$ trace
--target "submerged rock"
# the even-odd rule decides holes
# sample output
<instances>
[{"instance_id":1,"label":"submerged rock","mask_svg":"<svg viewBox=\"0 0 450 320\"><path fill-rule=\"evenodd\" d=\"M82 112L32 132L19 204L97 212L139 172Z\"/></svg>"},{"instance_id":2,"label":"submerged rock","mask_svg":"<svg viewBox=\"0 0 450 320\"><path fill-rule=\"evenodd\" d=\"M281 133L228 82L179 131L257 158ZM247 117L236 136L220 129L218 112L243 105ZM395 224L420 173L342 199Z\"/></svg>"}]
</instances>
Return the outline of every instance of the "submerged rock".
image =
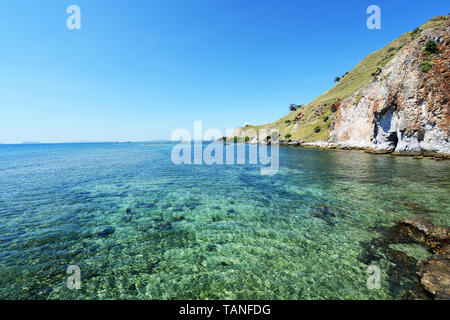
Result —
<instances>
[{"instance_id":1,"label":"submerged rock","mask_svg":"<svg viewBox=\"0 0 450 320\"><path fill-rule=\"evenodd\" d=\"M98 236L103 237L105 237L115 232L115 228L111 227L108 227L102 231L98 233Z\"/></svg>"},{"instance_id":2,"label":"submerged rock","mask_svg":"<svg viewBox=\"0 0 450 320\"><path fill-rule=\"evenodd\" d=\"M430 252L422 245L415 243L392 243L394 244L389 244L389 248L393 250L401 252L410 257L411 257L417 261L427 258L430 256Z\"/></svg>"},{"instance_id":3,"label":"submerged rock","mask_svg":"<svg viewBox=\"0 0 450 320\"><path fill-rule=\"evenodd\" d=\"M153 229L163 231L169 231L173 229L172 223L171 222L167 222L161 221L162 222L158 222L152 226Z\"/></svg>"},{"instance_id":4,"label":"submerged rock","mask_svg":"<svg viewBox=\"0 0 450 320\"><path fill-rule=\"evenodd\" d=\"M420 261L419 261L417 265L419 269L417 273L420 278L421 283L427 291L434 295L435 299L450 300L450 255L442 255L438 254L433 256Z\"/></svg>"},{"instance_id":5,"label":"submerged rock","mask_svg":"<svg viewBox=\"0 0 450 320\"><path fill-rule=\"evenodd\" d=\"M364 151L365 153L372 154L382 154L380 155L386 154L390 154L394 152L391 150L382 150L376 149L373 149Z\"/></svg>"},{"instance_id":6,"label":"submerged rock","mask_svg":"<svg viewBox=\"0 0 450 320\"><path fill-rule=\"evenodd\" d=\"M424 289L432 295L436 299L441 299L450 300L450 228L446 226L436 226L428 221L418 217L413 217L401 221L396 225L395 230L414 241L422 244L432 250L435 254L418 262L417 265L418 270L417 274Z\"/></svg>"},{"instance_id":7,"label":"submerged rock","mask_svg":"<svg viewBox=\"0 0 450 320\"><path fill-rule=\"evenodd\" d=\"M411 217L413 218L406 219L399 222L395 228L403 235L413 240L426 246L436 253L441 250L447 247L450 243L450 228L445 226L435 226L430 222L419 217Z\"/></svg>"},{"instance_id":8,"label":"submerged rock","mask_svg":"<svg viewBox=\"0 0 450 320\"><path fill-rule=\"evenodd\" d=\"M320 219L324 220L328 225L334 226L335 224L332 218L335 218L336 216L335 214L330 211L329 210L327 206L322 206L324 207L321 207L317 210L313 212L313 216Z\"/></svg>"},{"instance_id":9,"label":"submerged rock","mask_svg":"<svg viewBox=\"0 0 450 320\"><path fill-rule=\"evenodd\" d=\"M367 242L361 242L362 249L360 257L360 261L368 266L372 264L380 265L382 260L388 259L389 263L387 265L385 272L389 280L388 290L392 296L401 297L408 300L414 299L426 300L431 298L420 283L417 273L417 258L405 250L399 250L404 246L409 246L412 244L410 239L403 237L391 227L379 226L370 229L377 233L380 233L381 237L376 237ZM422 258L428 256L432 253L424 254L419 257Z\"/></svg>"},{"instance_id":10,"label":"submerged rock","mask_svg":"<svg viewBox=\"0 0 450 320\"><path fill-rule=\"evenodd\" d=\"M151 203L139 202L135 204L135 208L140 208L151 209L155 207L156 205L153 203Z\"/></svg>"},{"instance_id":11,"label":"submerged rock","mask_svg":"<svg viewBox=\"0 0 450 320\"><path fill-rule=\"evenodd\" d=\"M414 202L402 202L401 205L412 210L414 212L420 214L427 214L432 212L429 208L421 204Z\"/></svg>"},{"instance_id":12,"label":"submerged rock","mask_svg":"<svg viewBox=\"0 0 450 320\"><path fill-rule=\"evenodd\" d=\"M173 222L177 222L185 220L185 217L183 216L178 216L180 217L175 217L173 218Z\"/></svg>"}]
</instances>

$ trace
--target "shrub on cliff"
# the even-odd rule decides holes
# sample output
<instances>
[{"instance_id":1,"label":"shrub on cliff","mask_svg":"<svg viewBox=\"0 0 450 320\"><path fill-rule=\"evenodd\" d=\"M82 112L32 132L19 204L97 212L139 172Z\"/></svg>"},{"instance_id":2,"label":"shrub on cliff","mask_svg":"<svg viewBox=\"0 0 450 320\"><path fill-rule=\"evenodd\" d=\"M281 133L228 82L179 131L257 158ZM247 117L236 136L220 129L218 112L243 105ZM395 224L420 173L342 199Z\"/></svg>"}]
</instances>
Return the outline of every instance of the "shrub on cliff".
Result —
<instances>
[{"instance_id":1,"label":"shrub on cliff","mask_svg":"<svg viewBox=\"0 0 450 320\"><path fill-rule=\"evenodd\" d=\"M334 102L331 106L331 110L334 114L337 111L340 105L341 104L339 98L338 100Z\"/></svg>"},{"instance_id":2,"label":"shrub on cliff","mask_svg":"<svg viewBox=\"0 0 450 320\"><path fill-rule=\"evenodd\" d=\"M439 53L439 49L437 43L434 41L429 41L425 46L424 53L427 54L435 54Z\"/></svg>"},{"instance_id":3,"label":"shrub on cliff","mask_svg":"<svg viewBox=\"0 0 450 320\"><path fill-rule=\"evenodd\" d=\"M314 132L318 133L319 132L321 131L321 127L319 126L317 126L314 128Z\"/></svg>"},{"instance_id":4,"label":"shrub on cliff","mask_svg":"<svg viewBox=\"0 0 450 320\"><path fill-rule=\"evenodd\" d=\"M237 143L238 141L238 137L234 137L233 139L234 143Z\"/></svg>"},{"instance_id":5,"label":"shrub on cliff","mask_svg":"<svg viewBox=\"0 0 450 320\"><path fill-rule=\"evenodd\" d=\"M421 67L422 71L427 73L431 70L433 66L431 62L427 60L423 61L422 60Z\"/></svg>"},{"instance_id":6,"label":"shrub on cliff","mask_svg":"<svg viewBox=\"0 0 450 320\"><path fill-rule=\"evenodd\" d=\"M411 32L411 36L414 37L419 34L422 30L418 27L416 28Z\"/></svg>"},{"instance_id":7,"label":"shrub on cliff","mask_svg":"<svg viewBox=\"0 0 450 320\"><path fill-rule=\"evenodd\" d=\"M378 67L375 72L374 71L371 75L374 77L378 76L382 71L382 69Z\"/></svg>"},{"instance_id":8,"label":"shrub on cliff","mask_svg":"<svg viewBox=\"0 0 450 320\"><path fill-rule=\"evenodd\" d=\"M286 134L285 137L285 139L289 140L292 136L291 134Z\"/></svg>"},{"instance_id":9,"label":"shrub on cliff","mask_svg":"<svg viewBox=\"0 0 450 320\"><path fill-rule=\"evenodd\" d=\"M290 106L290 110L291 112L295 111L300 107L298 105L292 104Z\"/></svg>"},{"instance_id":10,"label":"shrub on cliff","mask_svg":"<svg viewBox=\"0 0 450 320\"><path fill-rule=\"evenodd\" d=\"M389 53L396 50L396 47L390 47L387 52Z\"/></svg>"},{"instance_id":11,"label":"shrub on cliff","mask_svg":"<svg viewBox=\"0 0 450 320\"><path fill-rule=\"evenodd\" d=\"M245 138L245 142L247 143L251 140L250 139L247 135Z\"/></svg>"}]
</instances>

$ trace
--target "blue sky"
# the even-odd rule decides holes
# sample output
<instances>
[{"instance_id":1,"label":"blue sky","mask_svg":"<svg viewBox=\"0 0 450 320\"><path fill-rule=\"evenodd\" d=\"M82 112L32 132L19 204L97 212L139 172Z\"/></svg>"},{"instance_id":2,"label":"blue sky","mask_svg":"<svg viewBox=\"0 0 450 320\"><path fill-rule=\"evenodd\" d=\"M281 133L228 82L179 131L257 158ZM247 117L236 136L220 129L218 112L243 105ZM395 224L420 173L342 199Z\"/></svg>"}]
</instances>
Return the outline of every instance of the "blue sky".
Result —
<instances>
[{"instance_id":1,"label":"blue sky","mask_svg":"<svg viewBox=\"0 0 450 320\"><path fill-rule=\"evenodd\" d=\"M194 120L202 120L205 128L232 129L245 123L260 124L274 121L286 114L290 103L306 104L332 86L334 77L348 71L370 53L379 49L403 33L410 31L434 16L449 13L448 0L419 1L411 0L368 1L232 0L116 0L57 0L35 1L14 0L0 2L0 143L20 143L24 141L59 142L88 141L137 141L170 138L172 131L178 128L192 129ZM66 7L76 3L81 9L81 30L67 30L66 25ZM382 15L382 30L368 30L366 8L372 4L380 6Z\"/></svg>"}]
</instances>

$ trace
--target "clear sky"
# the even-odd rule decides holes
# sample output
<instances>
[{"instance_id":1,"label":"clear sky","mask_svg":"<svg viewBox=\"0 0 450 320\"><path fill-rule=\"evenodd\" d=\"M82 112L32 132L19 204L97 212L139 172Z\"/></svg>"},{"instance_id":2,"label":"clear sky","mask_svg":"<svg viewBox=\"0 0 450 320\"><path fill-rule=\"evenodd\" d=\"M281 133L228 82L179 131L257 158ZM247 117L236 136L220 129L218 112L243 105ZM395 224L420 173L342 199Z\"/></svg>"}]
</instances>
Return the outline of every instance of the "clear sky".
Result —
<instances>
[{"instance_id":1,"label":"clear sky","mask_svg":"<svg viewBox=\"0 0 450 320\"><path fill-rule=\"evenodd\" d=\"M0 143L20 143L24 141L57 142L90 141L137 141L170 138L172 131L178 128L193 129L193 120L202 120L205 128L232 129L245 123L260 124L274 121L286 114L290 103L306 104L332 86L334 77L347 72L368 54L381 48L403 33L412 30L434 16L449 13L448 0L380 0L312 1L290 0L72 0L15 0L0 2ZM381 6L382 30L368 30L366 8L372 4ZM66 26L67 8L71 3L81 7L81 30L68 30Z\"/></svg>"}]
</instances>

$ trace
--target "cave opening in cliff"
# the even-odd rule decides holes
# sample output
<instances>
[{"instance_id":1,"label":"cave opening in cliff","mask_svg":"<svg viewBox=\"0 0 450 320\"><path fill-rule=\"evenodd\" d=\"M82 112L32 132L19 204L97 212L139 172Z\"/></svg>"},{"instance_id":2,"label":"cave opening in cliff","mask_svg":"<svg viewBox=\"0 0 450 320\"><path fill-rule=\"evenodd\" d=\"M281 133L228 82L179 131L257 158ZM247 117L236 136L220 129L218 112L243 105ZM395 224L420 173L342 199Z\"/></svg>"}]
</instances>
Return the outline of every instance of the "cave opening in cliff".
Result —
<instances>
[{"instance_id":1,"label":"cave opening in cliff","mask_svg":"<svg viewBox=\"0 0 450 320\"><path fill-rule=\"evenodd\" d=\"M398 132L391 132L387 138L387 141L393 146L393 150L395 150L397 147L399 140L397 133Z\"/></svg>"}]
</instances>

